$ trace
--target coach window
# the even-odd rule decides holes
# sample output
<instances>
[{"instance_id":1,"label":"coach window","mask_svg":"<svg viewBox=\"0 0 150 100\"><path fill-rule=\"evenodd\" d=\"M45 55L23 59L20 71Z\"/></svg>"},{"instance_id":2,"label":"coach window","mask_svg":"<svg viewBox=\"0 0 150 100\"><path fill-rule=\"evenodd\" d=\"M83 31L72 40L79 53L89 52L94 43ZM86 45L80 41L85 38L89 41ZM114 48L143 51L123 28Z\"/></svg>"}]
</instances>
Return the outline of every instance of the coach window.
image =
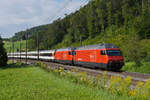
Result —
<instances>
[{"instance_id":1,"label":"coach window","mask_svg":"<svg viewBox=\"0 0 150 100\"><path fill-rule=\"evenodd\" d=\"M31 56L37 56L37 54L31 54Z\"/></svg>"},{"instance_id":2,"label":"coach window","mask_svg":"<svg viewBox=\"0 0 150 100\"><path fill-rule=\"evenodd\" d=\"M52 53L51 53L47 56L52 56Z\"/></svg>"},{"instance_id":3,"label":"coach window","mask_svg":"<svg viewBox=\"0 0 150 100\"><path fill-rule=\"evenodd\" d=\"M101 50L101 55L106 55L106 51L104 49L102 52Z\"/></svg>"},{"instance_id":4,"label":"coach window","mask_svg":"<svg viewBox=\"0 0 150 100\"><path fill-rule=\"evenodd\" d=\"M52 53L41 53L40 56L52 56Z\"/></svg>"}]
</instances>

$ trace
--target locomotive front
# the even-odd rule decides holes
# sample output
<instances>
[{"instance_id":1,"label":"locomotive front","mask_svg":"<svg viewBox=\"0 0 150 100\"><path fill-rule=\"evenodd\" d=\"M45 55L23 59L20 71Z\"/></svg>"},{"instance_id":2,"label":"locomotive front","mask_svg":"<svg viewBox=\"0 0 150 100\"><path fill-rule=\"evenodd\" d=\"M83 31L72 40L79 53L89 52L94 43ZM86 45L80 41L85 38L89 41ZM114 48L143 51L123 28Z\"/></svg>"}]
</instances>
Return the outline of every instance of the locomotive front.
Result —
<instances>
[{"instance_id":1,"label":"locomotive front","mask_svg":"<svg viewBox=\"0 0 150 100\"><path fill-rule=\"evenodd\" d=\"M123 57L121 52L119 48L110 48L112 49L107 49L104 51L102 52L105 52L106 56L107 54L108 61L107 68L111 70L119 70L123 67L124 63Z\"/></svg>"}]
</instances>

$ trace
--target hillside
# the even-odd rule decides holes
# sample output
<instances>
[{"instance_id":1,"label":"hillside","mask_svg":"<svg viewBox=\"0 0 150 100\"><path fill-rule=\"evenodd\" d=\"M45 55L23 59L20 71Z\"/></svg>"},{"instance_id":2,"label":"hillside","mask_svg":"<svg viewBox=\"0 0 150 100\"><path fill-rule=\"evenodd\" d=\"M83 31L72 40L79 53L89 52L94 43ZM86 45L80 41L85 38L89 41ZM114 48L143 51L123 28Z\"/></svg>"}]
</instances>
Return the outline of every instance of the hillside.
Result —
<instances>
[{"instance_id":1,"label":"hillside","mask_svg":"<svg viewBox=\"0 0 150 100\"><path fill-rule=\"evenodd\" d=\"M55 20L53 23L46 25L36 27L26 30L28 31L20 32L16 33L14 37L12 38L15 40L25 39L25 34L28 33L30 41L29 44L31 45L32 49L35 49L37 45L37 38L39 41L40 45L40 49L47 49L60 48L70 46L76 46L92 44L96 44L104 42L108 43L112 43L120 47L123 53L126 62L127 61L134 61L138 65L142 64L140 62L144 60L145 61L149 61L150 55L150 49L149 44L150 46L150 39L149 41L150 35L150 1L148 0L92 0L89 4L83 7L78 11L69 15L66 15L66 17L62 19ZM82 40L82 43L79 42Z\"/></svg>"},{"instance_id":2,"label":"hillside","mask_svg":"<svg viewBox=\"0 0 150 100\"><path fill-rule=\"evenodd\" d=\"M47 26L48 25L42 25L40 26L34 27L24 31L22 31L15 33L15 34L11 39L14 41L18 41L27 39L26 38L26 34L28 34L28 38L30 38L38 32L40 31L45 32L46 32Z\"/></svg>"},{"instance_id":3,"label":"hillside","mask_svg":"<svg viewBox=\"0 0 150 100\"><path fill-rule=\"evenodd\" d=\"M18 41L14 42L14 52L19 52L20 50L20 46L21 44L21 48L22 50L20 51L25 51L26 45L26 41L24 40L20 41ZM8 41L4 41L4 46L7 52L13 52L13 46L12 42Z\"/></svg>"}]
</instances>

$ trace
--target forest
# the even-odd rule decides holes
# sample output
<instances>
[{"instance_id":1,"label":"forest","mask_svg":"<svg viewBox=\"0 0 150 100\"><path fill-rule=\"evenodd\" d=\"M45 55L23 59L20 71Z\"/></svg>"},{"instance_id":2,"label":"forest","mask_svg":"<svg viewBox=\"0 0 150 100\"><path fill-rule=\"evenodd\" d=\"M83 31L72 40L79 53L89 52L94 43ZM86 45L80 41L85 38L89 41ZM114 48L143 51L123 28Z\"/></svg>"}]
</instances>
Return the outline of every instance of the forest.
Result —
<instances>
[{"instance_id":1,"label":"forest","mask_svg":"<svg viewBox=\"0 0 150 100\"><path fill-rule=\"evenodd\" d=\"M37 39L39 43L40 50L49 49L54 49L67 47L74 46L81 46L94 44L107 43L111 43L116 45L120 47L124 56L126 62L130 61L134 61L137 65L141 65L142 60L143 61L149 61L150 59L150 0L91 0L86 6L79 8L81 9L64 17L65 18L60 18L56 20L49 24L35 27L29 29L25 31L23 31L16 33L15 34L10 40L16 41L25 40L28 35L28 46L29 50L36 50L37 48Z\"/></svg>"}]
</instances>

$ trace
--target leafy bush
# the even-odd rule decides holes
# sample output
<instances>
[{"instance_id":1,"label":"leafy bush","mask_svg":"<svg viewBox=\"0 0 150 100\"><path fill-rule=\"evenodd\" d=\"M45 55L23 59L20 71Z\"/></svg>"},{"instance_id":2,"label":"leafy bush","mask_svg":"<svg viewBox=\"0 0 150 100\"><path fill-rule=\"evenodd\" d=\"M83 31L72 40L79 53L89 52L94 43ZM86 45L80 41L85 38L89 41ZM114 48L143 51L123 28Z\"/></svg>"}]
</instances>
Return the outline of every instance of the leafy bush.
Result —
<instances>
[{"instance_id":1,"label":"leafy bush","mask_svg":"<svg viewBox=\"0 0 150 100\"><path fill-rule=\"evenodd\" d=\"M36 66L40 67L44 69L48 68L46 67L48 66L44 63L40 61L39 60L36 64Z\"/></svg>"},{"instance_id":2,"label":"leafy bush","mask_svg":"<svg viewBox=\"0 0 150 100\"><path fill-rule=\"evenodd\" d=\"M16 63L17 66L22 66L23 64L23 63L19 61L17 62Z\"/></svg>"},{"instance_id":3,"label":"leafy bush","mask_svg":"<svg viewBox=\"0 0 150 100\"><path fill-rule=\"evenodd\" d=\"M150 66L150 62L142 62L142 65L140 67L136 67L136 66L135 62L127 62L123 68L122 69L122 70L130 72L137 72L141 73L150 74L150 67L147 66Z\"/></svg>"}]
</instances>

